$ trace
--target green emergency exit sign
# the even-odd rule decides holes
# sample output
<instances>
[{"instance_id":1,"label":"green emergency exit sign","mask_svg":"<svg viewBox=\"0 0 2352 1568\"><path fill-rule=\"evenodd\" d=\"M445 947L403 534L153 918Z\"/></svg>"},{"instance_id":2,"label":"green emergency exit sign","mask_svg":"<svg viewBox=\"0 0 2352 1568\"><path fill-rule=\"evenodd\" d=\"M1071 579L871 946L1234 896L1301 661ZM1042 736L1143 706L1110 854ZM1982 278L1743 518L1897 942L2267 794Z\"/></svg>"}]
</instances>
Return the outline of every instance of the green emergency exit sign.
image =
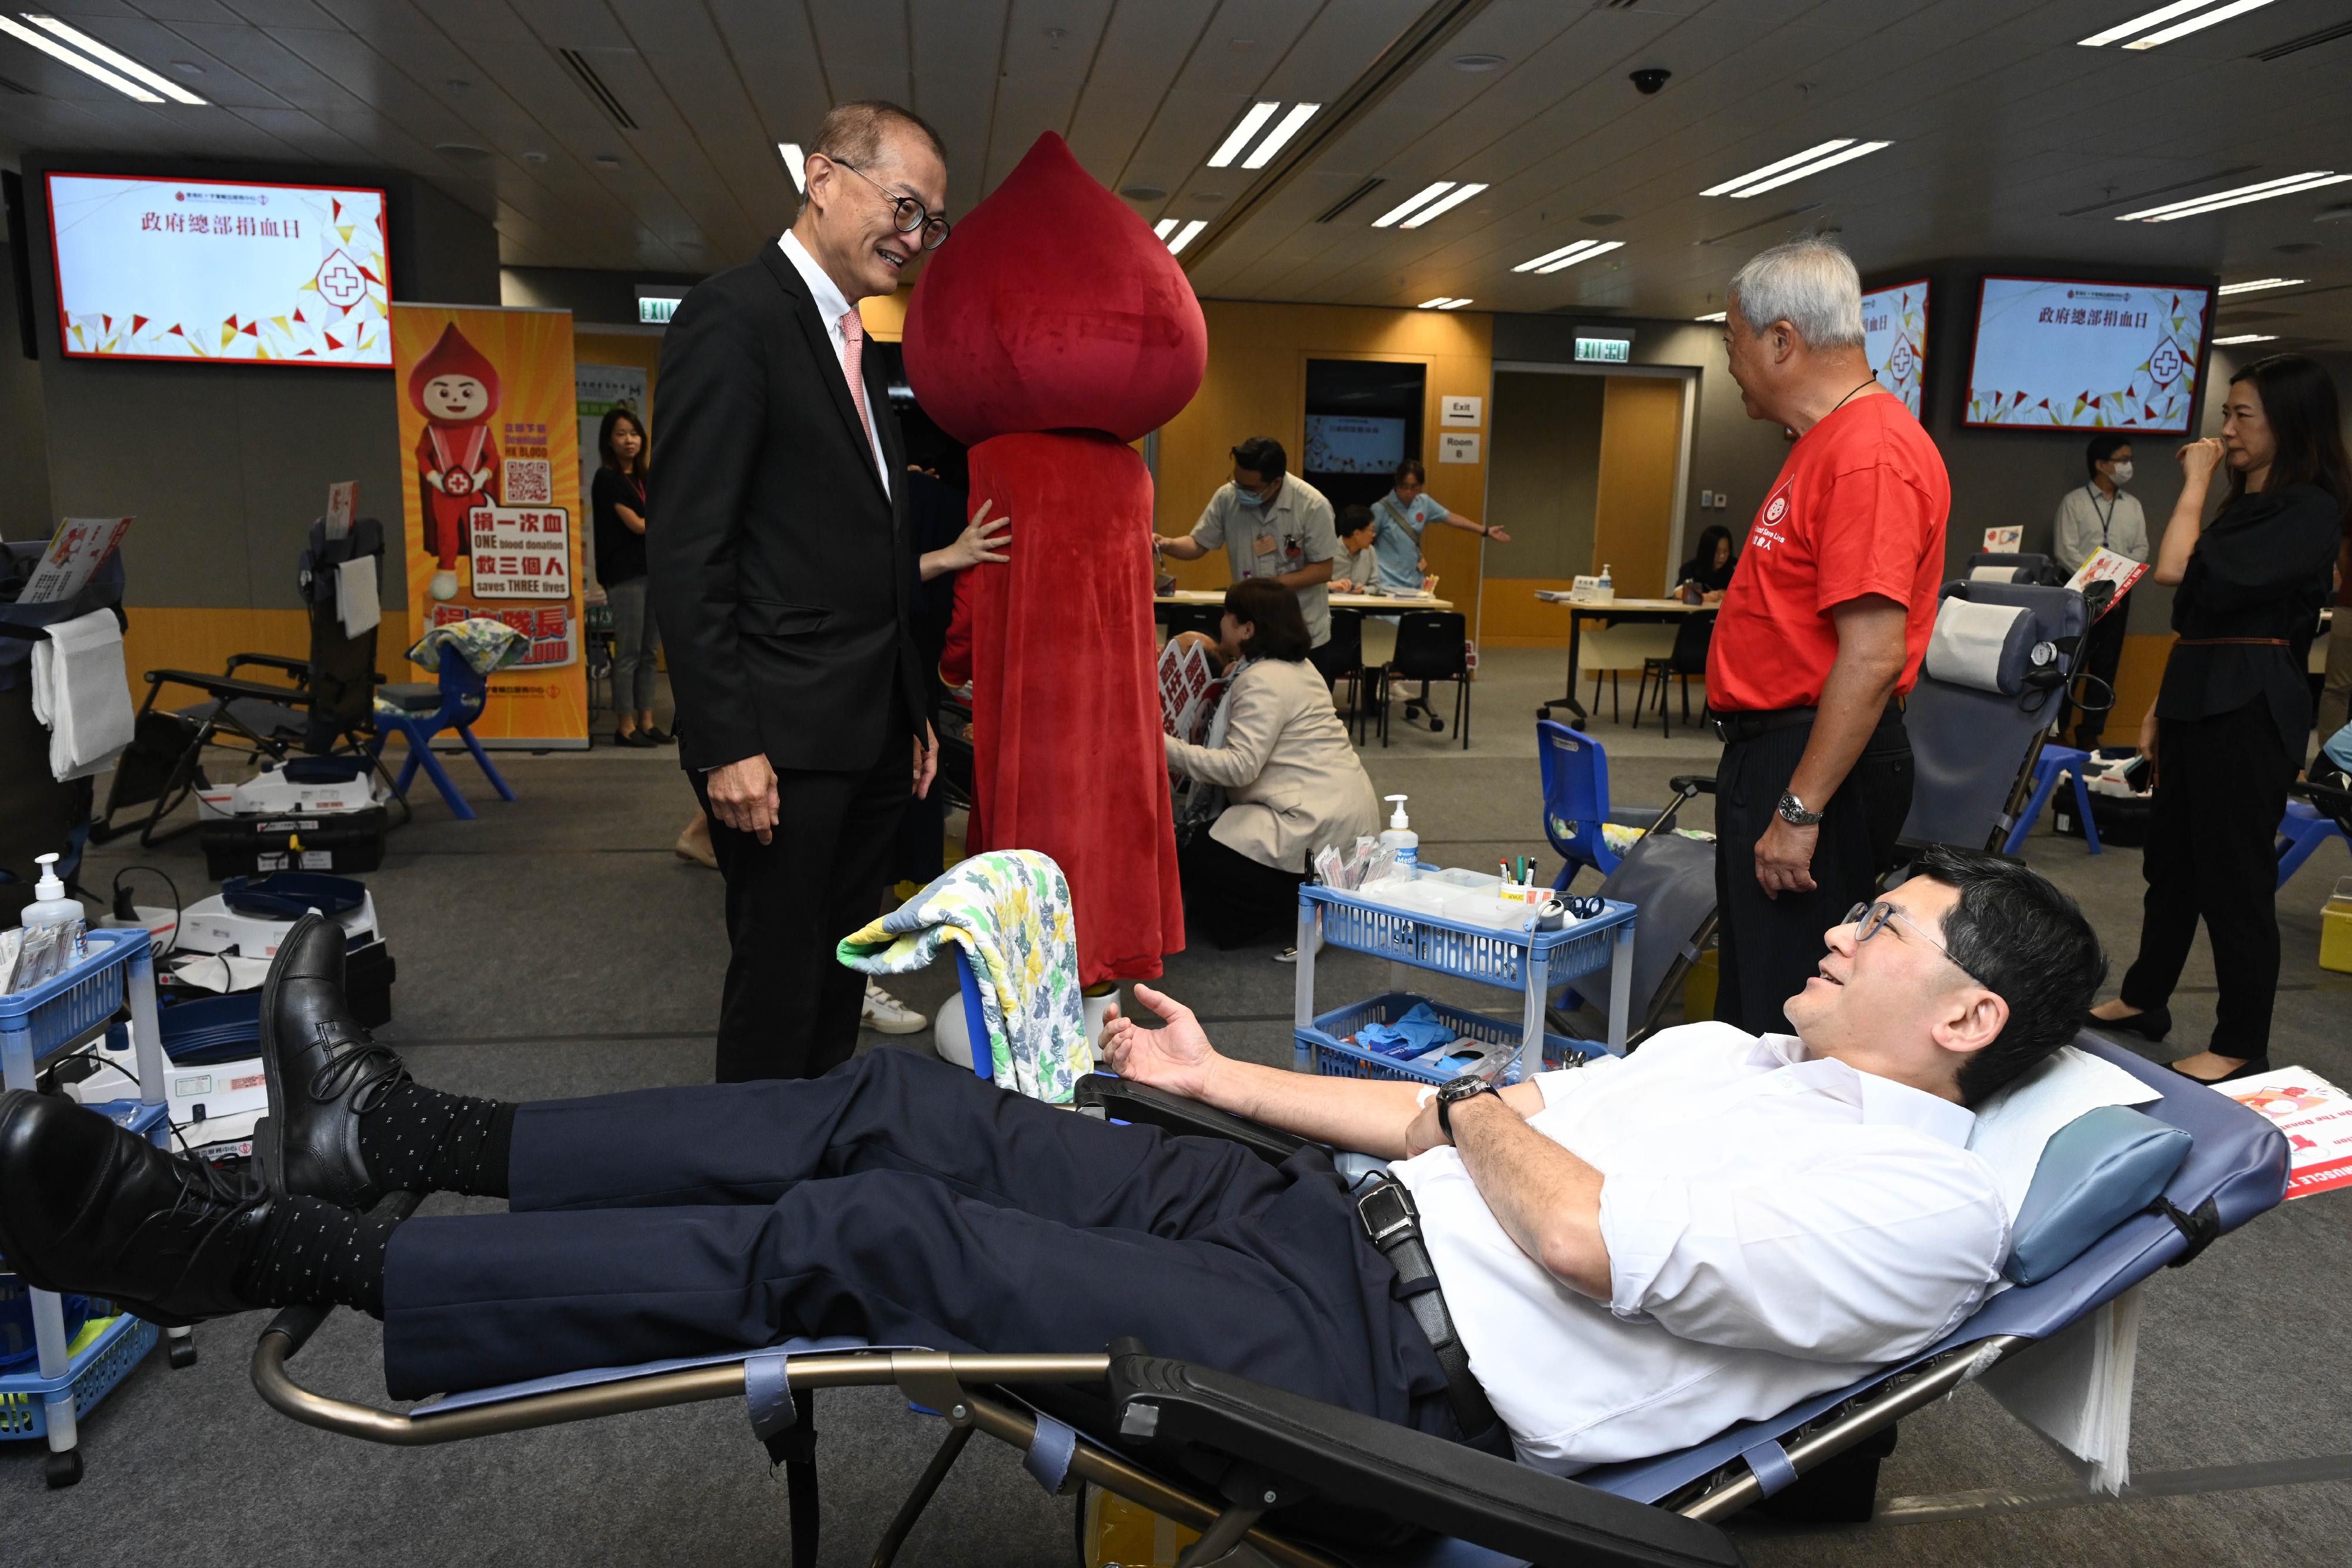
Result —
<instances>
[{"instance_id":1,"label":"green emergency exit sign","mask_svg":"<svg viewBox=\"0 0 2352 1568\"><path fill-rule=\"evenodd\" d=\"M1620 337L1590 337L1580 334L1574 340L1574 359L1580 362L1630 363L1631 339Z\"/></svg>"}]
</instances>

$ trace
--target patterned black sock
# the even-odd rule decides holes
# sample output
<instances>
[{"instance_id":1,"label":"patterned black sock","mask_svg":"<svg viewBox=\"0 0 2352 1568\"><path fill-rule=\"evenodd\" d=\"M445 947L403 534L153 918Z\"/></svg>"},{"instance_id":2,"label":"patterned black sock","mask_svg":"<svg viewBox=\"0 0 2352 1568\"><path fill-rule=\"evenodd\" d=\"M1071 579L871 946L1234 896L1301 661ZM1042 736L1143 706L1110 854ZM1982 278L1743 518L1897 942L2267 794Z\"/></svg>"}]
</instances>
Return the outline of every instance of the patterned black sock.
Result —
<instances>
[{"instance_id":1,"label":"patterned black sock","mask_svg":"<svg viewBox=\"0 0 2352 1568\"><path fill-rule=\"evenodd\" d=\"M383 1316L383 1270L388 1240L398 1220L352 1212L320 1199L282 1195L275 1202L257 1247L235 1282L239 1294L257 1305L268 1307L304 1304L351 1306L380 1319Z\"/></svg>"},{"instance_id":2,"label":"patterned black sock","mask_svg":"<svg viewBox=\"0 0 2352 1568\"><path fill-rule=\"evenodd\" d=\"M408 1081L394 1087L380 1104L360 1118L360 1155L369 1173L384 1191L446 1192L502 1197L508 1197L508 1169L515 1108L509 1103L444 1093Z\"/></svg>"}]
</instances>

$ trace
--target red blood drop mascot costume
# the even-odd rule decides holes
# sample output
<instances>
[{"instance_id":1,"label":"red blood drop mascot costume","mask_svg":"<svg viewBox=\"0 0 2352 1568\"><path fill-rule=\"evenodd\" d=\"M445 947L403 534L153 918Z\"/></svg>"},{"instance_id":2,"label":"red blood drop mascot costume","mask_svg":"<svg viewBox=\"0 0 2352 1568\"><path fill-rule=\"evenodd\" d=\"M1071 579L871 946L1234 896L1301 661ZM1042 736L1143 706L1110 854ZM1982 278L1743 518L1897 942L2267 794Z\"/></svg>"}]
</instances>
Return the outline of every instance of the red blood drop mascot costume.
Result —
<instances>
[{"instance_id":1,"label":"red blood drop mascot costume","mask_svg":"<svg viewBox=\"0 0 2352 1568\"><path fill-rule=\"evenodd\" d=\"M1059 136L1047 133L929 262L913 295L903 343L908 375L923 410L970 448L971 508L1013 520L1010 564L970 572L976 792L986 847L1037 849L1061 864L1074 894L1082 983L1159 977L1162 954L1182 949L1182 915L1156 680L1152 608L1152 479L1131 443L1180 413L1199 388L1206 360L1205 323L1188 278L1139 216L1082 170Z\"/></svg>"},{"instance_id":2,"label":"red blood drop mascot costume","mask_svg":"<svg viewBox=\"0 0 2352 1568\"><path fill-rule=\"evenodd\" d=\"M434 600L447 601L457 593L456 559L469 553L467 517L472 509L499 502L500 457L489 425L500 401L497 369L452 324L412 371L408 391L413 404L428 422L416 448L425 540L436 557L437 570L428 588Z\"/></svg>"}]
</instances>

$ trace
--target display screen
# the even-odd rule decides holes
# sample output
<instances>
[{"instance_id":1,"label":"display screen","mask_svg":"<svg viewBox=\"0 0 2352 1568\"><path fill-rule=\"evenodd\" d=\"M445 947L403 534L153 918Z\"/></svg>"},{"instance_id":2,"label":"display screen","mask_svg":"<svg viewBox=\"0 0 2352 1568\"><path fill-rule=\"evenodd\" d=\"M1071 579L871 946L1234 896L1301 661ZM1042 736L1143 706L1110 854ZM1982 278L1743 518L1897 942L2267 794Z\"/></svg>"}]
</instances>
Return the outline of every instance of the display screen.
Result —
<instances>
[{"instance_id":1,"label":"display screen","mask_svg":"<svg viewBox=\"0 0 2352 1568\"><path fill-rule=\"evenodd\" d=\"M47 188L63 351L68 357L212 361L378 368L390 366L384 191L379 189L167 179L50 172Z\"/></svg>"},{"instance_id":2,"label":"display screen","mask_svg":"<svg viewBox=\"0 0 2352 1568\"><path fill-rule=\"evenodd\" d=\"M1406 421L1401 418L1307 413L1305 417L1306 451L1303 471L1311 473L1391 476L1405 455Z\"/></svg>"},{"instance_id":3,"label":"display screen","mask_svg":"<svg viewBox=\"0 0 2352 1568\"><path fill-rule=\"evenodd\" d=\"M1921 279L1864 293L1861 301L1866 357L1880 383L1901 398L1915 418L1921 416L1927 339L1929 281Z\"/></svg>"},{"instance_id":4,"label":"display screen","mask_svg":"<svg viewBox=\"0 0 2352 1568\"><path fill-rule=\"evenodd\" d=\"M1965 423L1990 427L2185 434L2189 428L2212 299L2209 287L1990 277L1983 279Z\"/></svg>"}]
</instances>

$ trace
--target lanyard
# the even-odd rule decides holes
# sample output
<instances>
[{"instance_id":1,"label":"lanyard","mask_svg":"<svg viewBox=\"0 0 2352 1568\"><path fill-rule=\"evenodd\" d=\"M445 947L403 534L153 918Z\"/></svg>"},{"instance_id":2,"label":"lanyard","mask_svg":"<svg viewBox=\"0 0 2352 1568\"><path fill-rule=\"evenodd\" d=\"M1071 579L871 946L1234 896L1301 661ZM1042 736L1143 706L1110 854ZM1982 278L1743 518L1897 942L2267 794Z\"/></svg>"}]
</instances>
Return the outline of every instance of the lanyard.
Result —
<instances>
[{"instance_id":1,"label":"lanyard","mask_svg":"<svg viewBox=\"0 0 2352 1568\"><path fill-rule=\"evenodd\" d=\"M2086 482L2085 488L2092 501L2095 514L2100 516L2102 526L2102 548L2106 548L2109 538L2109 532L2114 513L2120 497L2120 492L2109 497L2106 509L2104 515L2098 513L2099 496L2095 486Z\"/></svg>"}]
</instances>

